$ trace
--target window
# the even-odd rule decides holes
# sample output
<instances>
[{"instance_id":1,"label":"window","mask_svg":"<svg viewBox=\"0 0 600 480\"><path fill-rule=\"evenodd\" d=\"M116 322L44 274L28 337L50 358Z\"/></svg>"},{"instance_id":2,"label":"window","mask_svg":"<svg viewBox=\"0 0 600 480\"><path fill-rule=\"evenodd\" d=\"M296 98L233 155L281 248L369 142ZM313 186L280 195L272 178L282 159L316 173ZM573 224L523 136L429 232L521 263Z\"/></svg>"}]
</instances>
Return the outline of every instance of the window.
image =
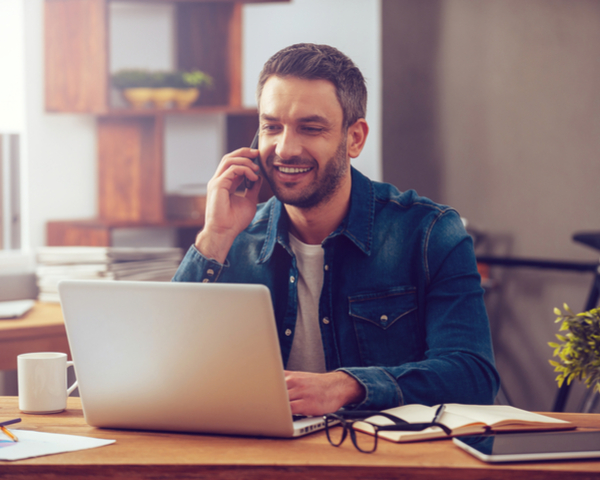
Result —
<instances>
[{"instance_id":1,"label":"window","mask_svg":"<svg viewBox=\"0 0 600 480\"><path fill-rule=\"evenodd\" d=\"M1 216L0 229L0 250L19 250L21 247L21 213L20 188L19 136L15 134L4 134L0 133L0 212Z\"/></svg>"}]
</instances>

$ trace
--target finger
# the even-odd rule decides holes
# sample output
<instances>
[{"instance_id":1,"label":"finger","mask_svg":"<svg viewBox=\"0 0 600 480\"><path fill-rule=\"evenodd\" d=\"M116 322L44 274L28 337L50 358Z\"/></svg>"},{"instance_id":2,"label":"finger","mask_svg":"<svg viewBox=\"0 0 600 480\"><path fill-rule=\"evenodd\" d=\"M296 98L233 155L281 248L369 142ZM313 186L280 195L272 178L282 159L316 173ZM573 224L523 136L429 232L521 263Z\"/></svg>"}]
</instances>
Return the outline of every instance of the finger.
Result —
<instances>
[{"instance_id":1,"label":"finger","mask_svg":"<svg viewBox=\"0 0 600 480\"><path fill-rule=\"evenodd\" d=\"M293 415L306 415L305 410L306 412L306 406L304 401L300 400L293 400L295 401L290 401L290 407Z\"/></svg>"},{"instance_id":2,"label":"finger","mask_svg":"<svg viewBox=\"0 0 600 480\"><path fill-rule=\"evenodd\" d=\"M247 165L254 164L254 159L259 155L259 151L256 149L251 149L246 147L229 153L222 157L222 158L218 165L216 175L220 174L227 169L230 164L234 163L246 163Z\"/></svg>"},{"instance_id":3,"label":"finger","mask_svg":"<svg viewBox=\"0 0 600 480\"><path fill-rule=\"evenodd\" d=\"M241 166L248 169L253 172L258 173L260 168L255 164L253 160L246 157L233 157L225 160L221 162L218 166L213 178L218 178L222 176L227 174L230 169L237 166Z\"/></svg>"},{"instance_id":4,"label":"finger","mask_svg":"<svg viewBox=\"0 0 600 480\"><path fill-rule=\"evenodd\" d=\"M212 182L213 185L219 188L227 188L232 194L246 177L251 181L257 182L259 178L258 174L251 168L245 165L237 164L232 164L223 172L214 178Z\"/></svg>"}]
</instances>

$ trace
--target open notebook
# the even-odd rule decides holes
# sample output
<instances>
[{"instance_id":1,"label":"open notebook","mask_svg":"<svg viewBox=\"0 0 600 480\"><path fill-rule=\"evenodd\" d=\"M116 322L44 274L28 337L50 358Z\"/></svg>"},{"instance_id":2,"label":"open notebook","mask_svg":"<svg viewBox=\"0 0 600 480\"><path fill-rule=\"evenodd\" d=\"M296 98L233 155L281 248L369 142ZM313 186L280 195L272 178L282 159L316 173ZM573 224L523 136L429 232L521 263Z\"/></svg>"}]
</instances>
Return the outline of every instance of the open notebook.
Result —
<instances>
[{"instance_id":1,"label":"open notebook","mask_svg":"<svg viewBox=\"0 0 600 480\"><path fill-rule=\"evenodd\" d=\"M445 404L445 409L438 422L450 428L452 436L484 433L491 431L557 430L572 429L576 427L570 422L530 412L509 406L490 405ZM438 406L431 407L417 404L411 404L386 410L384 411L410 423L428 423L432 421ZM441 428L433 426L421 431L380 431L377 436L395 442L405 442L443 438L448 438ZM378 425L392 425L393 421L381 416L374 416L365 420ZM369 433L373 433L373 428L367 423L361 422L354 425L356 429Z\"/></svg>"},{"instance_id":2,"label":"open notebook","mask_svg":"<svg viewBox=\"0 0 600 480\"><path fill-rule=\"evenodd\" d=\"M59 283L59 292L85 418L90 425L99 427L287 437L299 436L325 427L321 417L306 418L293 422L288 397L270 293L265 286L259 285L69 280Z\"/></svg>"}]
</instances>

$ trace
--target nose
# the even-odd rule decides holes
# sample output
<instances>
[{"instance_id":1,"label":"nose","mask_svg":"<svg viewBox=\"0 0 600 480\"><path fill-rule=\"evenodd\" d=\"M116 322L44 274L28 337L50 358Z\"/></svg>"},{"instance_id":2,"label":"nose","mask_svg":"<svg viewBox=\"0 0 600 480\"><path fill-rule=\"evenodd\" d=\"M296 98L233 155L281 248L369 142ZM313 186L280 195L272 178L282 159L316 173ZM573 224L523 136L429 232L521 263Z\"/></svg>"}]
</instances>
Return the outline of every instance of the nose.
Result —
<instances>
[{"instance_id":1,"label":"nose","mask_svg":"<svg viewBox=\"0 0 600 480\"><path fill-rule=\"evenodd\" d=\"M302 147L299 136L291 129L285 127L279 136L278 135L275 152L280 158L284 160L300 156L302 152Z\"/></svg>"}]
</instances>

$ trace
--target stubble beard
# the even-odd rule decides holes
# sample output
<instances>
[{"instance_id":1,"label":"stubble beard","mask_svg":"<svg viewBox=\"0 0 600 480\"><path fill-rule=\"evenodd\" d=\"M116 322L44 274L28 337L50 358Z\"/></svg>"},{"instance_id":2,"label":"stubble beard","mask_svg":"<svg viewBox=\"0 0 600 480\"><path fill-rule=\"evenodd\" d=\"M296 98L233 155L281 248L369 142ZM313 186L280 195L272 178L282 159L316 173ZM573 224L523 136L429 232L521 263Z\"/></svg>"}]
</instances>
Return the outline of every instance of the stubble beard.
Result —
<instances>
[{"instance_id":1,"label":"stubble beard","mask_svg":"<svg viewBox=\"0 0 600 480\"><path fill-rule=\"evenodd\" d=\"M288 192L287 189L281 187L272 180L269 175L265 175L276 198L285 204L303 209L312 209L330 200L339 189L343 179L347 175L348 167L346 145L346 136L343 135L334 155L330 158L320 176L313 184L297 194ZM297 157L284 161L274 153L266 162L272 165L276 162L288 166L300 165L305 166L306 162ZM311 159L313 164L318 163Z\"/></svg>"}]
</instances>

